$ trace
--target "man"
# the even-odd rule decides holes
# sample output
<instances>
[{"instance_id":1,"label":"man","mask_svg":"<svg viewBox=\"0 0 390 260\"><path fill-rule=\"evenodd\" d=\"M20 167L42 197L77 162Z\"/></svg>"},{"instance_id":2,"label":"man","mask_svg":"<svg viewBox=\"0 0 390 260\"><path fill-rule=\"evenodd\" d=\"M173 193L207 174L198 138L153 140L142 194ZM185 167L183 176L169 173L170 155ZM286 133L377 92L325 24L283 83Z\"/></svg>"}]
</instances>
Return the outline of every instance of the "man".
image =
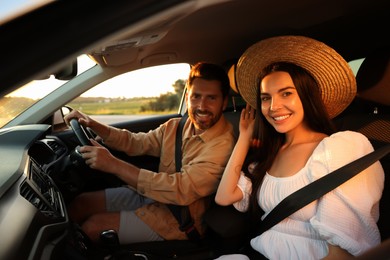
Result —
<instances>
[{"instance_id":1,"label":"man","mask_svg":"<svg viewBox=\"0 0 390 260\"><path fill-rule=\"evenodd\" d=\"M198 63L192 67L186 86L187 90L185 99L189 117L184 125L182 139L182 167L180 172L176 172L175 165L175 135L180 118L171 119L156 129L145 133L133 133L102 124L85 115L78 111L73 111L64 118L68 124L71 118L78 118L79 123L86 127L90 127L104 142L110 148L125 152L131 156L146 154L160 157L159 173L139 168L115 157L104 147L94 140L90 140L94 146L84 146L79 149L83 158L89 167L115 175L128 184L128 186L100 191L84 193L75 198L69 206L68 211L71 219L80 224L82 229L93 241L97 242L102 231L112 229L118 233L120 243L124 244L147 241L154 241L176 239L187 239L186 233L180 231L178 222L165 204L184 205L189 205L189 209L196 228L200 235L204 234L205 228L202 223L202 217L208 205L209 201L207 197L216 191L221 176L234 144L234 137L232 125L223 117L223 111L227 105L230 86L226 72L219 66L207 63Z\"/></svg>"}]
</instances>

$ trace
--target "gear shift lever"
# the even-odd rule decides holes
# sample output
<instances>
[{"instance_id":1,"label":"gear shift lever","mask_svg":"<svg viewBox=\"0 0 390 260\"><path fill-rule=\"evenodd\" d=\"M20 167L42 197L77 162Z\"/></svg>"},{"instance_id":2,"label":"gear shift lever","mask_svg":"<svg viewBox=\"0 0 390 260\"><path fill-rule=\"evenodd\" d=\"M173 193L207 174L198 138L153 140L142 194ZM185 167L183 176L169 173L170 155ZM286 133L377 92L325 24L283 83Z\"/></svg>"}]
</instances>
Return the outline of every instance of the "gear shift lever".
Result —
<instances>
[{"instance_id":1,"label":"gear shift lever","mask_svg":"<svg viewBox=\"0 0 390 260\"><path fill-rule=\"evenodd\" d=\"M105 230L107 231L103 231L100 235L100 240L102 244L108 247L108 248L111 252L115 252L119 247L119 240L118 235L115 230Z\"/></svg>"}]
</instances>

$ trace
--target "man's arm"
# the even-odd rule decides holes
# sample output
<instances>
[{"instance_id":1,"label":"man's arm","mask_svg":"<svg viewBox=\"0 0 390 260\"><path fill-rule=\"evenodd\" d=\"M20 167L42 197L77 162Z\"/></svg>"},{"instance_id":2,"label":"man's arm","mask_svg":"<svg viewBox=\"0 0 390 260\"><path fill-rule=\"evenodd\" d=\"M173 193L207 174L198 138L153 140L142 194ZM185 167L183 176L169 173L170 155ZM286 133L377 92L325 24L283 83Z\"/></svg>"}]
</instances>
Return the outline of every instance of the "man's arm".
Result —
<instances>
[{"instance_id":1,"label":"man's arm","mask_svg":"<svg viewBox=\"0 0 390 260\"><path fill-rule=\"evenodd\" d=\"M84 146L80 147L80 152L85 162L90 168L95 169L116 175L119 178L129 185L135 188L137 187L137 182L140 171L140 169L132 164L126 162L112 155L107 148L103 146L94 140L91 140L93 146Z\"/></svg>"}]
</instances>

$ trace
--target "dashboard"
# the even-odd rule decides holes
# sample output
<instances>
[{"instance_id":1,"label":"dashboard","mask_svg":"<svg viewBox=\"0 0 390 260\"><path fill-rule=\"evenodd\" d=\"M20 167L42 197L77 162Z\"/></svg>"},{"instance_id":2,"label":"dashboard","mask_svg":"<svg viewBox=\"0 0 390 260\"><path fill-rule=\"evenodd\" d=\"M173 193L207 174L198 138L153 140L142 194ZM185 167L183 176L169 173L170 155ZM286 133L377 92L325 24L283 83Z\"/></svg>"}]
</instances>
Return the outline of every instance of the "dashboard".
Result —
<instances>
[{"instance_id":1,"label":"dashboard","mask_svg":"<svg viewBox=\"0 0 390 260\"><path fill-rule=\"evenodd\" d=\"M0 259L51 259L55 253L56 245L64 240L69 223L63 196L51 177L52 172L57 170L58 162L69 154L67 146L58 138L50 135L51 125L25 125L0 130L0 156L1 160L0 169L0 231L2 235L0 246Z\"/></svg>"}]
</instances>

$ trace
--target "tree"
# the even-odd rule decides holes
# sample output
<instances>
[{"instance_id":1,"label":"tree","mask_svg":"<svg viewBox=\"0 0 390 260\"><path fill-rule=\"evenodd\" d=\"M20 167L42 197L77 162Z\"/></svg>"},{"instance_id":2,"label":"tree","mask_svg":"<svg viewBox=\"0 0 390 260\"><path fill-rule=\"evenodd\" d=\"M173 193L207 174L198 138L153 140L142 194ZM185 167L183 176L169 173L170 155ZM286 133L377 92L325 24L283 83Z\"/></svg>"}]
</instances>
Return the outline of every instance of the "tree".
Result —
<instances>
[{"instance_id":1,"label":"tree","mask_svg":"<svg viewBox=\"0 0 390 260\"><path fill-rule=\"evenodd\" d=\"M174 88L174 92L176 93L179 98L179 100L180 100L183 94L186 82L186 81L182 79L178 79L172 86Z\"/></svg>"},{"instance_id":2,"label":"tree","mask_svg":"<svg viewBox=\"0 0 390 260\"><path fill-rule=\"evenodd\" d=\"M175 81L175 82L172 86L174 89L174 93L170 92L166 93L167 94L162 94L158 97L156 101L152 101L148 103L148 106L149 110L156 111L163 111L167 110L170 111L178 108L183 94L184 92L185 84L185 80L179 79ZM141 112L148 110L148 109L143 106L140 108Z\"/></svg>"}]
</instances>

